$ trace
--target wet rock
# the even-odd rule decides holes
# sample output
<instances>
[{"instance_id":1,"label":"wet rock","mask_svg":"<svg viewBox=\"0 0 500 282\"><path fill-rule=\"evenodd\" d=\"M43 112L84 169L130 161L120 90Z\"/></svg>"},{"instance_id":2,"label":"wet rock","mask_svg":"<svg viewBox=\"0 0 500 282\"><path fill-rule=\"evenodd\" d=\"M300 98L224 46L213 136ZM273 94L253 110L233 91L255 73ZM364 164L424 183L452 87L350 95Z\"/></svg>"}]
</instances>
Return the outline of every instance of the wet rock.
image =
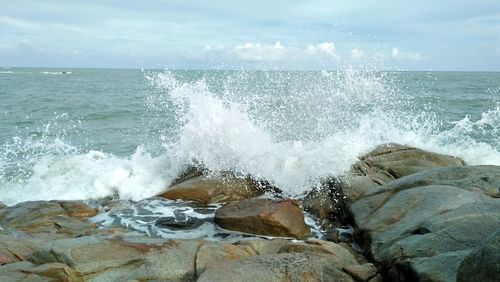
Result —
<instances>
[{"instance_id":1,"label":"wet rock","mask_svg":"<svg viewBox=\"0 0 500 282\"><path fill-rule=\"evenodd\" d=\"M283 253L281 254L254 256L241 259L228 261L221 263L208 264L204 271L198 279L199 282L228 281L296 281L354 281L351 277L335 266L332 255L324 254L300 253Z\"/></svg>"},{"instance_id":2,"label":"wet rock","mask_svg":"<svg viewBox=\"0 0 500 282\"><path fill-rule=\"evenodd\" d=\"M270 240L266 239L253 239L240 241L235 244L251 247L258 255L276 254L283 246L284 246L290 242L289 240L277 238L275 238Z\"/></svg>"},{"instance_id":3,"label":"wet rock","mask_svg":"<svg viewBox=\"0 0 500 282\"><path fill-rule=\"evenodd\" d=\"M369 191L374 187L386 184L396 179L425 170L438 167L455 166L464 166L464 161L455 157L439 154L403 145L391 143L377 147L377 148L364 156L360 157L360 161L355 164L347 175L341 179L341 183L342 189L349 202L359 199L362 195Z\"/></svg>"},{"instance_id":4,"label":"wet rock","mask_svg":"<svg viewBox=\"0 0 500 282\"><path fill-rule=\"evenodd\" d=\"M251 256L258 255L254 249L248 245L236 245L228 243L220 242L205 242L199 249L197 253L196 262L196 273L198 276L204 271L205 267L208 263L215 262L219 263L224 261L237 259L246 257Z\"/></svg>"},{"instance_id":5,"label":"wet rock","mask_svg":"<svg viewBox=\"0 0 500 282\"><path fill-rule=\"evenodd\" d=\"M67 211L57 202L36 201L32 202L24 202L0 210L0 224L4 230L19 230L34 236L55 238L74 237L90 234L96 228L95 224L83 219L71 217Z\"/></svg>"},{"instance_id":6,"label":"wet rock","mask_svg":"<svg viewBox=\"0 0 500 282\"><path fill-rule=\"evenodd\" d=\"M488 282L499 281L500 275L500 230L496 230L486 241L476 248L468 255L465 258L458 268L457 281L461 282L470 281L483 281Z\"/></svg>"},{"instance_id":7,"label":"wet rock","mask_svg":"<svg viewBox=\"0 0 500 282\"><path fill-rule=\"evenodd\" d=\"M12 263L20 261L25 261L38 247L40 245L46 241L36 238L24 237L18 238L14 236L10 235L0 234L0 265Z\"/></svg>"},{"instance_id":8,"label":"wet rock","mask_svg":"<svg viewBox=\"0 0 500 282\"><path fill-rule=\"evenodd\" d=\"M160 194L158 196L174 200L180 199L182 200L199 202L204 204L221 203L235 201L257 197L263 193L257 182L249 178L237 178L233 176L214 176L210 177L202 175L198 175L191 178L186 179L171 186L168 191Z\"/></svg>"},{"instance_id":9,"label":"wet rock","mask_svg":"<svg viewBox=\"0 0 500 282\"><path fill-rule=\"evenodd\" d=\"M306 237L310 234L310 230L309 226L305 224L303 212L298 202L294 200L282 200L276 201L268 199L251 199L230 203L217 210L215 214L215 222L221 227L230 230L262 235L292 237L301 239Z\"/></svg>"},{"instance_id":10,"label":"wet rock","mask_svg":"<svg viewBox=\"0 0 500 282\"><path fill-rule=\"evenodd\" d=\"M19 262L1 266L0 267L0 281L72 281L77 282L82 281L70 267L61 263L51 263L39 265L34 265L29 262Z\"/></svg>"},{"instance_id":11,"label":"wet rock","mask_svg":"<svg viewBox=\"0 0 500 282\"><path fill-rule=\"evenodd\" d=\"M95 216L98 212L93 208L79 201L54 201L57 203L67 212L68 216L72 217L81 218L86 218Z\"/></svg>"},{"instance_id":12,"label":"wet rock","mask_svg":"<svg viewBox=\"0 0 500 282\"><path fill-rule=\"evenodd\" d=\"M356 264L354 265L350 265L343 267L343 270L350 275L357 281L368 281L372 278L377 274L377 268L371 263L365 263L367 264L360 265Z\"/></svg>"},{"instance_id":13,"label":"wet rock","mask_svg":"<svg viewBox=\"0 0 500 282\"><path fill-rule=\"evenodd\" d=\"M345 203L344 198L340 184L337 180L332 178L322 180L320 185L309 191L305 197L301 201L305 211L317 217L323 221L330 221L332 220L341 223L345 215Z\"/></svg>"},{"instance_id":14,"label":"wet rock","mask_svg":"<svg viewBox=\"0 0 500 282\"><path fill-rule=\"evenodd\" d=\"M168 240L143 236L119 236L107 238L92 236L78 238L57 240L49 242L43 246L30 257L30 261L36 264L42 264L54 262L64 263L74 269L84 281L121 281L129 279L144 280L191 281L195 280L195 266L196 252L203 242L199 240Z\"/></svg>"},{"instance_id":15,"label":"wet rock","mask_svg":"<svg viewBox=\"0 0 500 282\"><path fill-rule=\"evenodd\" d=\"M358 262L354 256L350 252L339 245L334 243L320 240L308 240L305 242L298 242L290 243L282 247L277 253L306 253L323 254L327 254L331 255L331 260L337 267L341 268L347 265L358 264Z\"/></svg>"},{"instance_id":16,"label":"wet rock","mask_svg":"<svg viewBox=\"0 0 500 282\"><path fill-rule=\"evenodd\" d=\"M381 265L393 280L413 279L455 281L456 272L461 261L471 250L475 248L500 226L500 199L492 197L491 185L496 181L489 177L487 181L481 178L496 172L498 168L490 167L473 167L463 168L452 167L434 169L405 177L390 183L368 193L351 205L350 209L357 226L357 237L377 264ZM417 186L421 183L432 185Z\"/></svg>"}]
</instances>

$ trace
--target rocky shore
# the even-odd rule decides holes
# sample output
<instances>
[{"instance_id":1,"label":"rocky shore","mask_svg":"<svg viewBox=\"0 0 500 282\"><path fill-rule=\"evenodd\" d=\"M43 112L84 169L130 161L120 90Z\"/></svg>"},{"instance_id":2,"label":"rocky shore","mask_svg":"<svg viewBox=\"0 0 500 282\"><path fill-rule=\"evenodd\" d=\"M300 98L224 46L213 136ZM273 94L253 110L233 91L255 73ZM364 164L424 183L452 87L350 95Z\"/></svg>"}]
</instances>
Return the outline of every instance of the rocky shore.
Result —
<instances>
[{"instance_id":1,"label":"rocky shore","mask_svg":"<svg viewBox=\"0 0 500 282\"><path fill-rule=\"evenodd\" d=\"M386 144L365 155L342 177L323 179L322 184L297 199L289 199L275 187L264 181L235 176L229 171L212 177L200 169L191 169L181 176L163 193L132 210L119 200L105 199L98 201L48 201L26 202L11 206L0 205L0 281L337 281L500 281L500 166L469 166L461 159L396 144ZM139 222L166 229L171 233L155 233L152 228L143 230L128 222L103 220L117 214L141 216ZM153 211L142 215L154 200L181 207L179 211L158 219ZM214 231L217 236L188 239L181 233L203 227ZM198 219L185 215L194 212L201 215Z\"/></svg>"}]
</instances>

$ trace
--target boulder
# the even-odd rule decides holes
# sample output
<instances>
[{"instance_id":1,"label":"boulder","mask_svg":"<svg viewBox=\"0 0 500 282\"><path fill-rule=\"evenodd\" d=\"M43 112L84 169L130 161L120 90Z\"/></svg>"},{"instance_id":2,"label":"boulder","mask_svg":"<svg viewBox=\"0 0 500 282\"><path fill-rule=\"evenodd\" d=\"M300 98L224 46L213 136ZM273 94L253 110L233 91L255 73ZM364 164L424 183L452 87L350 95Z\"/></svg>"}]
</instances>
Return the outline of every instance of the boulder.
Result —
<instances>
[{"instance_id":1,"label":"boulder","mask_svg":"<svg viewBox=\"0 0 500 282\"><path fill-rule=\"evenodd\" d=\"M82 218L86 218L95 216L97 213L96 209L95 209L80 201L54 201L57 203L63 208L70 217Z\"/></svg>"},{"instance_id":2,"label":"boulder","mask_svg":"<svg viewBox=\"0 0 500 282\"><path fill-rule=\"evenodd\" d=\"M303 212L298 202L294 200L249 199L227 204L216 211L215 216L215 222L221 227L230 230L260 235L292 237L301 239L307 237L310 233L310 227L305 223Z\"/></svg>"},{"instance_id":3,"label":"boulder","mask_svg":"<svg viewBox=\"0 0 500 282\"><path fill-rule=\"evenodd\" d=\"M378 265L382 267L388 276L395 281L409 279L447 281L455 281L457 270L463 258L475 248L500 226L500 199L496 198L494 186L499 167L452 167L432 169L404 177L366 193L363 197L350 206L351 213L357 227L356 236L365 249Z\"/></svg>"},{"instance_id":4,"label":"boulder","mask_svg":"<svg viewBox=\"0 0 500 282\"><path fill-rule=\"evenodd\" d=\"M341 270L335 265L331 255L325 254L299 253L284 253L280 254L255 256L218 263L208 264L204 271L197 281L202 282L222 282L226 281L230 282L237 281L274 281L278 282L287 281L326 281L330 282L339 281L354 281L352 278Z\"/></svg>"},{"instance_id":5,"label":"boulder","mask_svg":"<svg viewBox=\"0 0 500 282\"><path fill-rule=\"evenodd\" d=\"M19 238L12 235L0 234L0 265L23 261L27 260L30 255L36 250L38 246L46 241L36 238L31 238L26 236Z\"/></svg>"},{"instance_id":6,"label":"boulder","mask_svg":"<svg viewBox=\"0 0 500 282\"><path fill-rule=\"evenodd\" d=\"M333 178L328 178L322 180L319 186L311 189L301 201L304 210L320 219L324 223L332 221L332 220L338 223L341 223L345 217L345 204L343 192L339 181Z\"/></svg>"},{"instance_id":7,"label":"boulder","mask_svg":"<svg viewBox=\"0 0 500 282\"><path fill-rule=\"evenodd\" d=\"M353 166L347 175L341 178L341 183L342 189L349 202L351 202L359 198L374 187L386 184L396 179L425 170L438 167L455 166L463 166L465 162L461 159L446 155L434 153L416 148L398 144L390 143L378 147L372 151L360 157L358 162Z\"/></svg>"},{"instance_id":8,"label":"boulder","mask_svg":"<svg viewBox=\"0 0 500 282\"><path fill-rule=\"evenodd\" d=\"M6 265L0 267L0 281L72 281L77 282L82 281L70 267L61 263L51 263L39 265L34 265L29 262L19 262Z\"/></svg>"},{"instance_id":9,"label":"boulder","mask_svg":"<svg viewBox=\"0 0 500 282\"><path fill-rule=\"evenodd\" d=\"M500 231L498 228L486 241L472 251L461 263L458 270L457 281L461 282L472 281L481 281L488 282L499 281L500 275Z\"/></svg>"},{"instance_id":10,"label":"boulder","mask_svg":"<svg viewBox=\"0 0 500 282\"><path fill-rule=\"evenodd\" d=\"M296 242L290 243L282 247L277 253L304 253L323 254L327 254L331 255L331 260L337 267L341 268L348 265L357 265L358 262L354 256L350 252L339 245L328 241L316 240L312 239L305 242Z\"/></svg>"},{"instance_id":11,"label":"boulder","mask_svg":"<svg viewBox=\"0 0 500 282\"><path fill-rule=\"evenodd\" d=\"M196 275L198 276L204 271L205 267L208 263L215 262L220 262L242 258L251 256L258 255L254 249L248 245L238 245L222 242L205 242L199 249L197 253L196 260Z\"/></svg>"},{"instance_id":12,"label":"boulder","mask_svg":"<svg viewBox=\"0 0 500 282\"><path fill-rule=\"evenodd\" d=\"M354 265L350 265L343 267L344 272L345 272L352 276L357 281L369 281L369 280L377 275L377 268L371 263L368 263L360 265L356 264Z\"/></svg>"},{"instance_id":13,"label":"boulder","mask_svg":"<svg viewBox=\"0 0 500 282\"><path fill-rule=\"evenodd\" d=\"M239 178L232 176L213 176L209 177L204 175L196 175L196 176L189 178L174 184L167 191L160 194L158 196L174 200L180 199L182 200L199 202L205 204L221 203L253 198L263 194L263 190L259 188L259 183L249 178Z\"/></svg>"},{"instance_id":14,"label":"boulder","mask_svg":"<svg viewBox=\"0 0 500 282\"><path fill-rule=\"evenodd\" d=\"M276 254L283 246L287 245L290 241L285 239L277 238L275 238L270 240L266 239L248 239L240 241L236 243L237 245L248 246L250 247L259 255Z\"/></svg>"},{"instance_id":15,"label":"boulder","mask_svg":"<svg viewBox=\"0 0 500 282\"><path fill-rule=\"evenodd\" d=\"M6 230L18 230L34 236L56 238L76 237L92 233L96 228L95 224L80 218L81 212L77 212L76 204L72 206L75 207L70 213L79 215L73 218L64 207L58 202L36 201L33 202L25 202L12 206L4 208L0 210L0 225ZM79 206L84 207L82 202Z\"/></svg>"},{"instance_id":16,"label":"boulder","mask_svg":"<svg viewBox=\"0 0 500 282\"><path fill-rule=\"evenodd\" d=\"M111 237L88 236L78 238L54 240L44 245L30 257L30 261L36 264L43 264L55 262L66 264L76 271L84 281L123 281L128 279L145 280L190 281L195 280L195 264L196 254L203 241L197 240L170 240L140 236L119 236Z\"/></svg>"}]
</instances>

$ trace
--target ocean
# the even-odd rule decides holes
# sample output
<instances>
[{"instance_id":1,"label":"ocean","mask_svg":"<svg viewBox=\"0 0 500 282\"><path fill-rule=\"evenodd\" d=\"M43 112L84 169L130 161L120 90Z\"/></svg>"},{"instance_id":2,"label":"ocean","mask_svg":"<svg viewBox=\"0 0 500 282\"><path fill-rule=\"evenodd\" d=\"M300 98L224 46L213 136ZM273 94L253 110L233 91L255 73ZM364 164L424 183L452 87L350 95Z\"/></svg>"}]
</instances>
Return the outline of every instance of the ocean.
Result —
<instances>
[{"instance_id":1,"label":"ocean","mask_svg":"<svg viewBox=\"0 0 500 282\"><path fill-rule=\"evenodd\" d=\"M96 199L111 196L126 200L141 201L162 191L190 164L200 164L213 171L230 171L269 181L291 196L301 196L323 177L341 175L363 154L384 143L395 142L464 158L467 163L500 165L500 73L466 72L386 72L349 69L342 71L229 71L77 69L0 68L0 202L11 205L22 201L63 199L68 200Z\"/></svg>"}]
</instances>

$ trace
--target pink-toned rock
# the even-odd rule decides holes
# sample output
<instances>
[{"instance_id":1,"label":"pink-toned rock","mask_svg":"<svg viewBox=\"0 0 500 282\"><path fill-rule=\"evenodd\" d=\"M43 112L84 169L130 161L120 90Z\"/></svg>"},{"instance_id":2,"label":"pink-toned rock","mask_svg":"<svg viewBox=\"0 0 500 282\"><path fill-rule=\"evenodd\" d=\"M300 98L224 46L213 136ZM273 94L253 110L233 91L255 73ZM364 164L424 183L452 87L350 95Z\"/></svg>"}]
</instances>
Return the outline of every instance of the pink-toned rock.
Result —
<instances>
[{"instance_id":1,"label":"pink-toned rock","mask_svg":"<svg viewBox=\"0 0 500 282\"><path fill-rule=\"evenodd\" d=\"M281 200L277 201L268 199L251 199L230 203L217 210L215 214L215 222L220 226L225 229L260 235L276 236L293 237L301 239L305 238L310 234L310 230L309 226L305 224L303 212L298 202L294 200Z\"/></svg>"},{"instance_id":2,"label":"pink-toned rock","mask_svg":"<svg viewBox=\"0 0 500 282\"><path fill-rule=\"evenodd\" d=\"M344 272L348 273L350 275L358 281L368 281L377 274L377 268L371 263L365 263L367 264L360 265L358 264L354 265L350 265L343 267Z\"/></svg>"}]
</instances>

